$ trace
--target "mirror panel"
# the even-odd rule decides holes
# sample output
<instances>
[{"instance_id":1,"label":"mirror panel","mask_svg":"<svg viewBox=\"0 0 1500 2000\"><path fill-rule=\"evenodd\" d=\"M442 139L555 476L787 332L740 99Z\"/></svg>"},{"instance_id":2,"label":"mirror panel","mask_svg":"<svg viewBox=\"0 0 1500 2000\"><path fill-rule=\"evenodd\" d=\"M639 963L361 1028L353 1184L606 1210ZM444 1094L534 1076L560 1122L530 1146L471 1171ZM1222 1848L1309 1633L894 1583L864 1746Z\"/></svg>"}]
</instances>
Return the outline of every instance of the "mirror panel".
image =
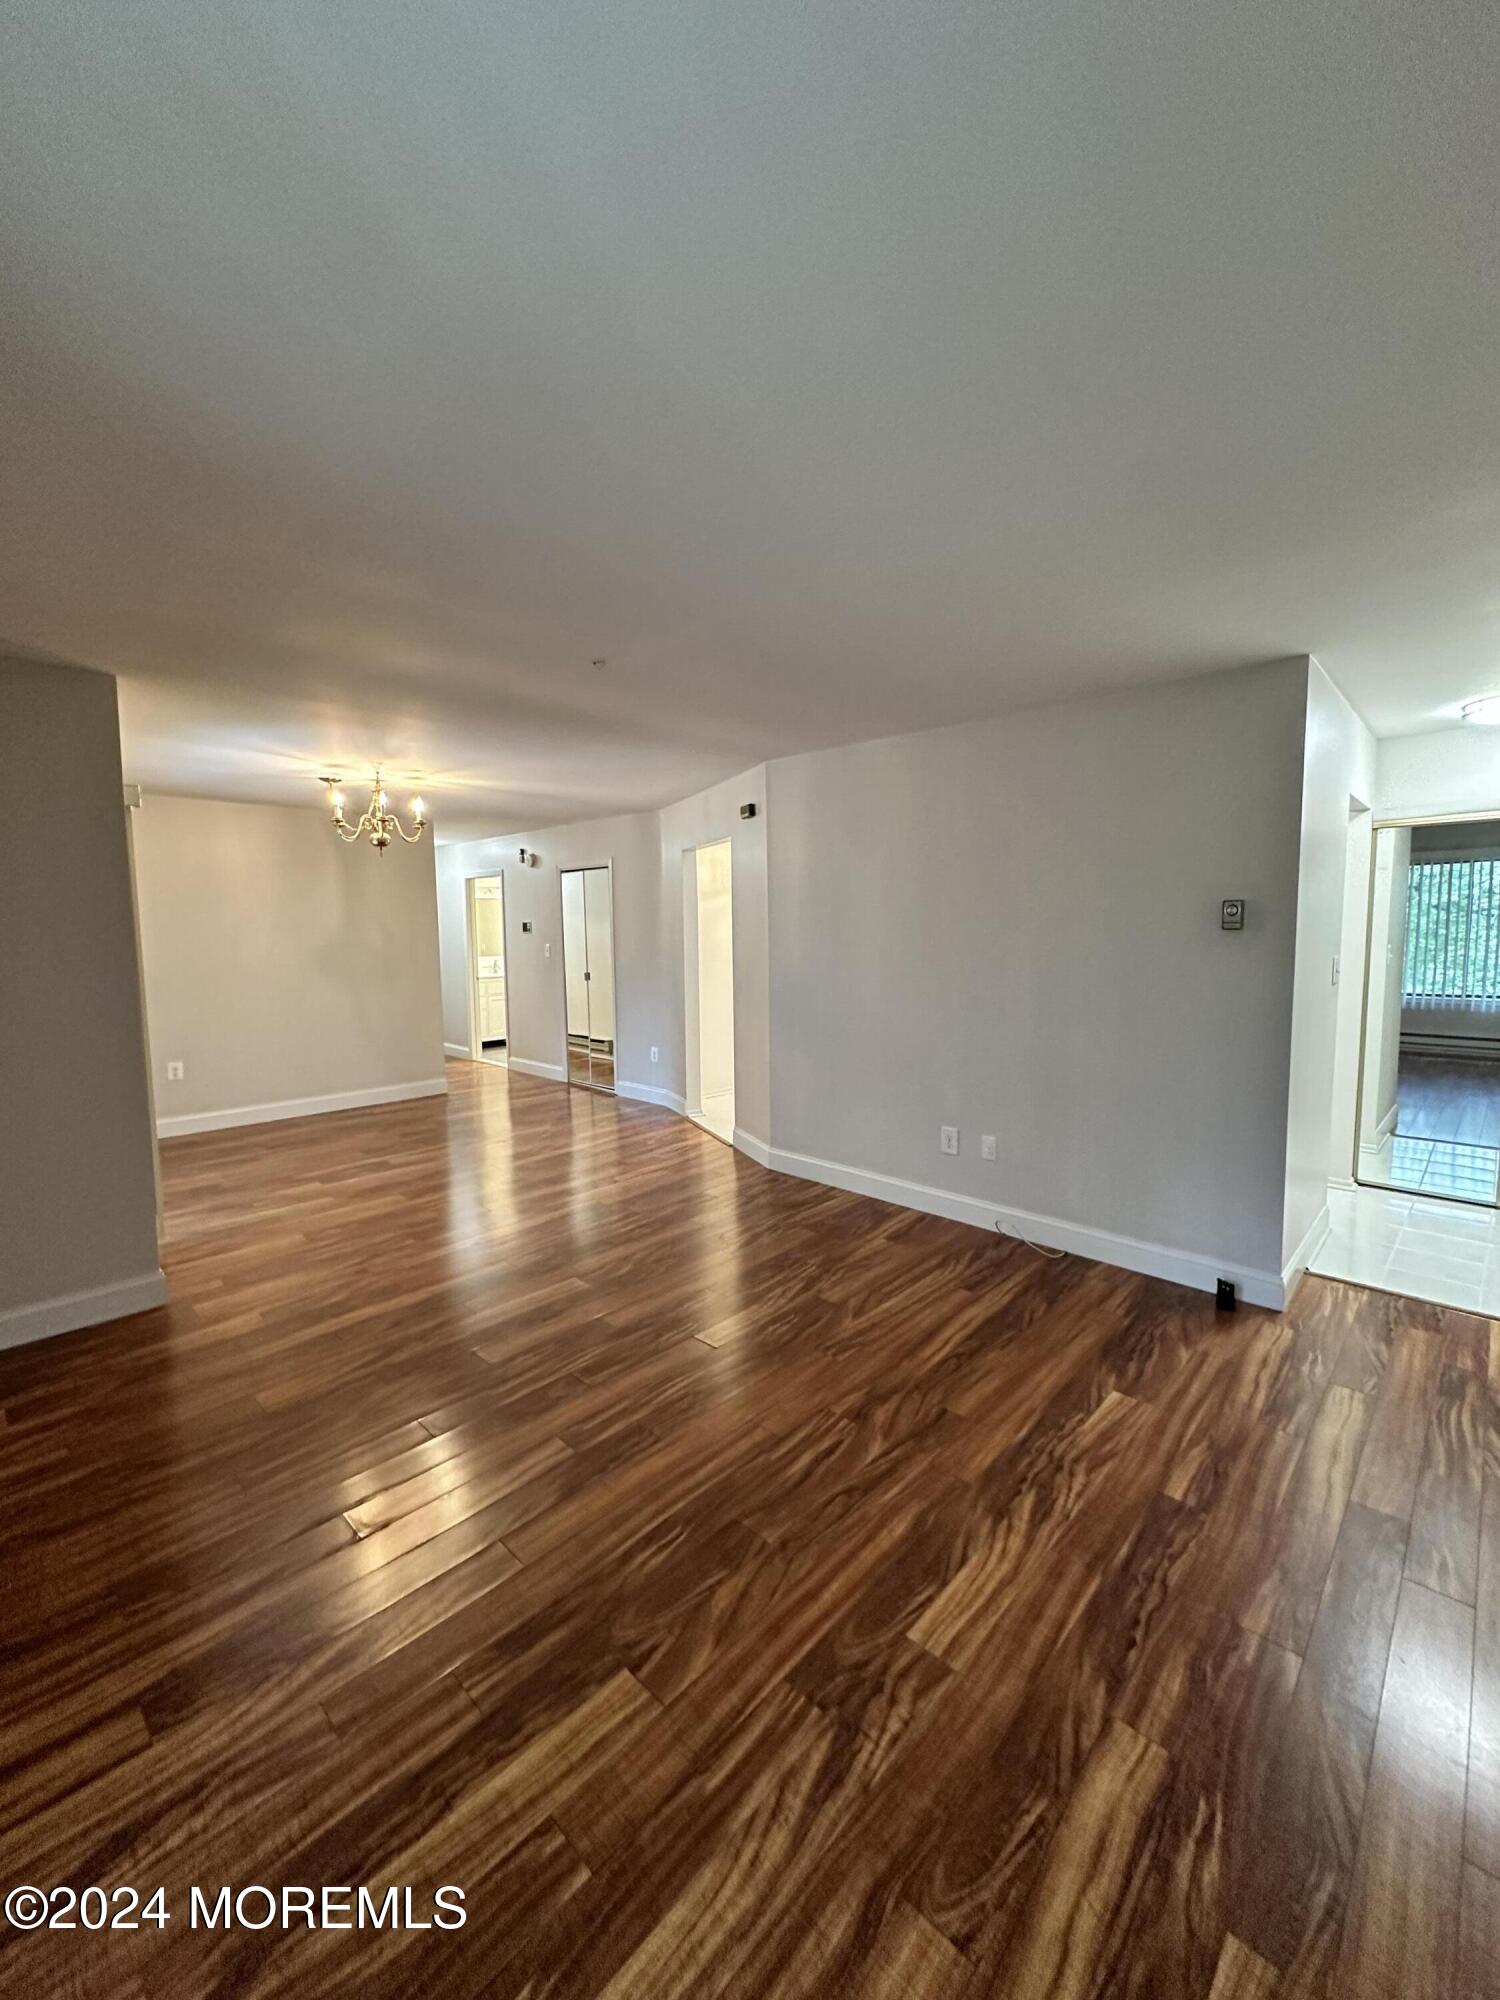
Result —
<instances>
[{"instance_id":1,"label":"mirror panel","mask_svg":"<svg viewBox=\"0 0 1500 2000\"><path fill-rule=\"evenodd\" d=\"M611 870L606 866L561 871L567 1063L568 1082L613 1092L615 1081L615 1008Z\"/></svg>"},{"instance_id":2,"label":"mirror panel","mask_svg":"<svg viewBox=\"0 0 1500 2000\"><path fill-rule=\"evenodd\" d=\"M584 889L581 871L564 871L561 875L563 963L567 1078L570 1083L586 1085L589 1081L589 1007Z\"/></svg>"},{"instance_id":3,"label":"mirror panel","mask_svg":"<svg viewBox=\"0 0 1500 2000\"><path fill-rule=\"evenodd\" d=\"M1480 821L1378 827L1373 852L1355 1175L1360 1182L1433 1197L1496 1205L1500 1162L1500 822Z\"/></svg>"}]
</instances>

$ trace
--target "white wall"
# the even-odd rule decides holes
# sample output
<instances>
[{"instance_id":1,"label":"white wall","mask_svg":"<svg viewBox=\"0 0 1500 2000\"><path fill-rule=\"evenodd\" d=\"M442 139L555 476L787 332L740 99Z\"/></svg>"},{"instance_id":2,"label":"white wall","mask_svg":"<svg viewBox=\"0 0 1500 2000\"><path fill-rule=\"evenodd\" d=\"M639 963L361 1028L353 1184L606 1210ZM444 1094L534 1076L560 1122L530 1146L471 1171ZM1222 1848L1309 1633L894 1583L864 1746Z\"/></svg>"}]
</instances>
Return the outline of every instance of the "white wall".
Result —
<instances>
[{"instance_id":1,"label":"white wall","mask_svg":"<svg viewBox=\"0 0 1500 2000\"><path fill-rule=\"evenodd\" d=\"M429 839L379 854L363 841L346 847L319 810L147 795L137 816L135 846L144 966L159 1128L165 1134L439 1091L444 1087L433 850ZM186 1075L169 1083L166 1064L181 1060Z\"/></svg>"},{"instance_id":2,"label":"white wall","mask_svg":"<svg viewBox=\"0 0 1500 2000\"><path fill-rule=\"evenodd\" d=\"M698 1103L704 1098L728 1096L734 1089L733 931L731 848L726 842L700 848L696 855L695 937L697 962Z\"/></svg>"},{"instance_id":3,"label":"white wall","mask_svg":"<svg viewBox=\"0 0 1500 2000\"><path fill-rule=\"evenodd\" d=\"M1306 658L775 762L769 784L772 1125L774 1149L950 1194L1168 1251L1182 1275L1202 1284L1223 1270L1275 1297L1281 1285L1292 998L1307 667ZM1218 905L1229 895L1248 899L1246 931L1221 932ZM940 1154L940 1124L963 1128L959 1158ZM998 1161L980 1160L982 1132L997 1135Z\"/></svg>"},{"instance_id":4,"label":"white wall","mask_svg":"<svg viewBox=\"0 0 1500 2000\"><path fill-rule=\"evenodd\" d=\"M1411 828L1389 826L1376 834L1370 924L1370 966L1364 1040L1364 1059L1361 1089L1360 1145L1373 1150L1394 1126L1398 1100L1399 1060Z\"/></svg>"},{"instance_id":5,"label":"white wall","mask_svg":"<svg viewBox=\"0 0 1500 2000\"><path fill-rule=\"evenodd\" d=\"M1281 1262L1300 1271L1325 1219L1329 1178L1349 1168L1334 1152L1334 1080L1349 1065L1348 1050L1338 1051L1340 1020L1347 1038L1355 1007L1340 1008L1341 988L1333 979L1334 960L1353 948L1351 986L1357 996L1364 926L1356 912L1345 925L1351 802L1368 805L1373 788L1376 747L1373 735L1316 662L1308 663L1297 908L1297 947L1288 1102L1285 1206Z\"/></svg>"},{"instance_id":6,"label":"white wall","mask_svg":"<svg viewBox=\"0 0 1500 2000\"><path fill-rule=\"evenodd\" d=\"M1353 1186L1358 1126L1359 1074L1364 996L1364 977L1373 840L1373 813L1367 802L1373 787L1373 770L1370 789L1352 794L1346 841L1343 916L1340 940L1340 973L1337 995L1330 1134L1329 1179L1345 1186Z\"/></svg>"},{"instance_id":7,"label":"white wall","mask_svg":"<svg viewBox=\"0 0 1500 2000\"><path fill-rule=\"evenodd\" d=\"M157 1255L153 1153L114 678L64 664L0 655L0 787L6 818L6 847L0 884L0 1347L85 1325L159 1303L166 1295Z\"/></svg>"},{"instance_id":8,"label":"white wall","mask_svg":"<svg viewBox=\"0 0 1500 2000\"><path fill-rule=\"evenodd\" d=\"M1377 817L1419 817L1468 812L1500 811L1500 727L1469 725L1414 737L1380 741L1377 752L1375 805Z\"/></svg>"}]
</instances>

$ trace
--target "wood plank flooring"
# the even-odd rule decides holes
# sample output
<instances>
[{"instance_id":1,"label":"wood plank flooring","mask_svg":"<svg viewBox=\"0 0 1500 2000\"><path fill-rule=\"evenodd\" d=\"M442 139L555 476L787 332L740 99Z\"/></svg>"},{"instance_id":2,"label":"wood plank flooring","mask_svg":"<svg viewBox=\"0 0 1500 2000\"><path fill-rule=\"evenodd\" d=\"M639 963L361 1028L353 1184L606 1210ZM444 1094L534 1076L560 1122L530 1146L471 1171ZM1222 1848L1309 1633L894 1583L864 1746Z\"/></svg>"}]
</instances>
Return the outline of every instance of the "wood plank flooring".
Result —
<instances>
[{"instance_id":1,"label":"wood plank flooring","mask_svg":"<svg viewBox=\"0 0 1500 2000\"><path fill-rule=\"evenodd\" d=\"M1398 1084L1399 1117L1396 1128L1404 1135L1489 1148L1500 1148L1500 1063L1486 1058L1468 1059L1401 1053Z\"/></svg>"},{"instance_id":2,"label":"wood plank flooring","mask_svg":"<svg viewBox=\"0 0 1500 2000\"><path fill-rule=\"evenodd\" d=\"M451 1065L451 1097L176 1141L164 1147L170 1308L0 1356L0 1883L165 1889L164 1928L0 1932L0 1996L406 1995L710 2000L1095 1995L1445 2000L1500 1992L1500 1326L1405 1300L1310 1280L1290 1313L1218 1315L1202 1296L766 1172L671 1114L479 1065ZM189 1887L410 1887L419 1918L441 1884L465 1890L463 1929L193 1928Z\"/></svg>"}]
</instances>

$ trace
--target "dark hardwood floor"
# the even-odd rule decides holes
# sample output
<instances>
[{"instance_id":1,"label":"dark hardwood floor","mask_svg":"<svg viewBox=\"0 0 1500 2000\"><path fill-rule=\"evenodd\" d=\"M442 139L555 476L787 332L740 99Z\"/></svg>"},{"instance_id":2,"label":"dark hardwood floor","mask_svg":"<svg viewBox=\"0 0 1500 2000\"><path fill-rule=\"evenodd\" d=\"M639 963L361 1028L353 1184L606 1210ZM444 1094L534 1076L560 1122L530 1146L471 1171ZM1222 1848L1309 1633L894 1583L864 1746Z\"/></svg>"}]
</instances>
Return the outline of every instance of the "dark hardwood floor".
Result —
<instances>
[{"instance_id":1,"label":"dark hardwood floor","mask_svg":"<svg viewBox=\"0 0 1500 2000\"><path fill-rule=\"evenodd\" d=\"M452 1098L180 1140L164 1148L171 1308L0 1356L4 1625L0 1680L0 1884L165 1888L166 1927L0 1933L0 1993L31 1996L693 1996L1368 1996L1440 2000L1500 1993L1500 1351L1488 1321L1310 1280L1290 1313L1216 1315L1205 1297L767 1173L671 1114L481 1066L452 1065ZM189 1924L191 1885L407 1886L420 1917L440 1884L466 1891L462 1930L206 1930Z\"/></svg>"}]
</instances>

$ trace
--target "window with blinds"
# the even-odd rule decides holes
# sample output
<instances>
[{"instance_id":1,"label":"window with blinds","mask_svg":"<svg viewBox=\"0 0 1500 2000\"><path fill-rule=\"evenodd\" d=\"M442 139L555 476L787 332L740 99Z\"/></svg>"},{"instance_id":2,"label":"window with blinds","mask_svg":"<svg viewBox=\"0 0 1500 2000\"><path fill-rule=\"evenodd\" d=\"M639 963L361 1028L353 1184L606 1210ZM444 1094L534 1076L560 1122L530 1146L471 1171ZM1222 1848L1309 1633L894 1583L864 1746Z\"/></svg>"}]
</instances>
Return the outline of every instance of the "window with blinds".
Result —
<instances>
[{"instance_id":1,"label":"window with blinds","mask_svg":"<svg viewBox=\"0 0 1500 2000\"><path fill-rule=\"evenodd\" d=\"M1403 996L1410 999L1425 997L1492 1000L1500 997L1500 860L1483 859L1410 864Z\"/></svg>"}]
</instances>

